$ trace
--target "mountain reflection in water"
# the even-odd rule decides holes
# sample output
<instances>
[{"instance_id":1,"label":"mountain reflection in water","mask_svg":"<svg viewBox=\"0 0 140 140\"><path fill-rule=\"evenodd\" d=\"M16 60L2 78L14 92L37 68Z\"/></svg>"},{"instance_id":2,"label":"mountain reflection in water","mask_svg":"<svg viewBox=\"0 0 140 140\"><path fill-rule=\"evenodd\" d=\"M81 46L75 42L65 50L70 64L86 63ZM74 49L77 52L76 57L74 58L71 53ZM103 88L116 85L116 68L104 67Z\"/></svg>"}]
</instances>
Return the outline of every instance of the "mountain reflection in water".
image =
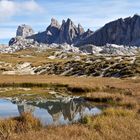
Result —
<instances>
[{"instance_id":1,"label":"mountain reflection in water","mask_svg":"<svg viewBox=\"0 0 140 140\"><path fill-rule=\"evenodd\" d=\"M18 110L21 115L24 112L31 112L34 116L39 118L43 123L44 124L67 124L78 121L81 118L87 115L93 115L100 114L101 112L101 110L96 107L92 106L87 102L79 98L66 98L62 99L56 99L37 101L26 101L12 100L12 103L17 105Z\"/></svg>"}]
</instances>

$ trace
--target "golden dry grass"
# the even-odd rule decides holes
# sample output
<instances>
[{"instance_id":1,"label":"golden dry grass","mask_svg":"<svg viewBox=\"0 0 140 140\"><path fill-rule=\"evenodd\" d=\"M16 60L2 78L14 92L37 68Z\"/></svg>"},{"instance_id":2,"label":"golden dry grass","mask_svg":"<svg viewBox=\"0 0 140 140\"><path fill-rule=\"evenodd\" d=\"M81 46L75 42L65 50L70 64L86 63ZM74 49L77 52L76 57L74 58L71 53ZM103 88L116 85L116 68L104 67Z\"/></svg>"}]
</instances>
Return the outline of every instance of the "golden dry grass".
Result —
<instances>
[{"instance_id":1,"label":"golden dry grass","mask_svg":"<svg viewBox=\"0 0 140 140\"><path fill-rule=\"evenodd\" d=\"M96 94L99 90L99 92L106 93L111 93L115 94L119 93L126 95L124 94L129 94L133 97L135 96L139 101L140 99L140 78L134 79L124 79L110 78L106 78L82 77L67 77L63 76L45 75L38 75L30 76L32 75L20 76L0 75L0 84L5 83L36 83L61 84L68 85L69 87L84 88L95 90ZM92 95L92 94L93 93L89 94ZM93 95L95 95L94 93ZM96 95L98 95L97 93ZM100 93L99 95L101 95Z\"/></svg>"},{"instance_id":2,"label":"golden dry grass","mask_svg":"<svg viewBox=\"0 0 140 140\"><path fill-rule=\"evenodd\" d=\"M32 75L34 76L28 75L20 76L14 75L16 76L4 75L0 75L0 83L19 83L52 83L67 84L71 86L80 87L94 88L95 87L102 87L107 85L118 88L128 89L132 89L137 92L140 91L140 79L124 79L110 78L106 78L84 77L67 77L63 76L45 75Z\"/></svg>"},{"instance_id":3,"label":"golden dry grass","mask_svg":"<svg viewBox=\"0 0 140 140\"><path fill-rule=\"evenodd\" d=\"M128 108L132 108L139 109L140 107L140 80L139 78L135 79L124 79L110 78L106 78L82 77L67 77L63 76L45 75L38 75L30 76L32 75L20 76L14 76L0 75L0 84L5 83L37 83L54 84L67 85L72 88L71 89L73 92L73 88L76 92L76 90L82 89L89 92L86 93L78 94L78 96L80 95L88 99L88 100L95 101L95 99L99 99L98 103L103 101L106 103L123 106ZM38 89L39 93L44 93L42 89ZM46 94L48 90L46 88L45 91ZM90 90L88 91L87 89L91 89L91 92ZM75 93L74 93L75 95L77 94ZM36 90L31 90L34 91Z\"/></svg>"},{"instance_id":4,"label":"golden dry grass","mask_svg":"<svg viewBox=\"0 0 140 140\"><path fill-rule=\"evenodd\" d=\"M105 111L103 115L95 117L91 117L90 119L91 121L86 124L75 124L67 126L62 126L50 127L42 129L39 131L31 131L25 134L22 134L16 135L11 139L14 140L35 140L33 139L42 140L66 140L64 139L71 140L119 140L139 140L140 138L139 131L140 133L140 116L131 111L124 110L120 109L116 110L112 109L109 109Z\"/></svg>"},{"instance_id":5,"label":"golden dry grass","mask_svg":"<svg viewBox=\"0 0 140 140\"><path fill-rule=\"evenodd\" d=\"M31 115L30 113L24 113L19 117L17 117L4 120L0 120L0 139L4 140L5 139L10 139L11 136L16 133L16 134L19 133L23 133L27 132L31 130L39 130L41 128L41 124L39 120Z\"/></svg>"},{"instance_id":6,"label":"golden dry grass","mask_svg":"<svg viewBox=\"0 0 140 140\"><path fill-rule=\"evenodd\" d=\"M41 52L38 52L37 49L36 49L31 48L27 49L17 52L10 54L0 54L0 61L13 64L14 65L18 64L19 63L29 62L32 63L33 66L38 66L51 62L60 62L67 61L69 60L58 59L58 58L53 60L48 58L48 56L50 56L52 54L57 50L55 49L49 49L45 51Z\"/></svg>"}]
</instances>

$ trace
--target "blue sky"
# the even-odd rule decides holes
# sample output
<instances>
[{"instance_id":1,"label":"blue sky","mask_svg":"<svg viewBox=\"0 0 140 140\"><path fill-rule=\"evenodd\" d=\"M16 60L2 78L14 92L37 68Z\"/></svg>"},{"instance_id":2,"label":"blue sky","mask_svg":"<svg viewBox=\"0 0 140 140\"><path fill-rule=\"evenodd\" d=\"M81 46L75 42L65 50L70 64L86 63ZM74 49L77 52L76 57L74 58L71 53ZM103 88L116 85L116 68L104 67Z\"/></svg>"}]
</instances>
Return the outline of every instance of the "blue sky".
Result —
<instances>
[{"instance_id":1,"label":"blue sky","mask_svg":"<svg viewBox=\"0 0 140 140\"><path fill-rule=\"evenodd\" d=\"M79 23L86 29L90 28L91 30L95 30L99 28L108 22L119 18L122 17L132 16L137 13L138 15L140 12L140 0L0 0L0 43L7 43L10 38L15 36L16 30L18 25L22 24L26 24L31 25L36 32L39 31L45 30L46 28L49 24L52 17L56 18L61 24L62 19L65 19L70 18L77 24Z\"/></svg>"}]
</instances>

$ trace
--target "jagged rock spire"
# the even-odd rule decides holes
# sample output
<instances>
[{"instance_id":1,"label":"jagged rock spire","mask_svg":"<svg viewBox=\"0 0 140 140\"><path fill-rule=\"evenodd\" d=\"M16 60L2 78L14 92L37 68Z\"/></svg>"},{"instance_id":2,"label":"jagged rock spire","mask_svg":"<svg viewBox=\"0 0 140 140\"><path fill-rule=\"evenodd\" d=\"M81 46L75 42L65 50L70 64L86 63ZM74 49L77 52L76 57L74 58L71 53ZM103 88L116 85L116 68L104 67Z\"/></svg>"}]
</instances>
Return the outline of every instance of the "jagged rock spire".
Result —
<instances>
[{"instance_id":1,"label":"jagged rock spire","mask_svg":"<svg viewBox=\"0 0 140 140\"><path fill-rule=\"evenodd\" d=\"M54 18L52 18L51 21L51 26L58 27L60 27L60 25L58 21Z\"/></svg>"},{"instance_id":2,"label":"jagged rock spire","mask_svg":"<svg viewBox=\"0 0 140 140\"><path fill-rule=\"evenodd\" d=\"M83 26L82 28L81 24L78 24L78 31L79 35L83 34L85 32Z\"/></svg>"},{"instance_id":3,"label":"jagged rock spire","mask_svg":"<svg viewBox=\"0 0 140 140\"><path fill-rule=\"evenodd\" d=\"M77 27L70 18L68 18L67 21L63 20L62 23L62 25L60 29L60 32L57 42L62 43L64 43L73 44L76 39L80 37L79 36L83 33L84 33L84 30L81 25L77 25L79 26Z\"/></svg>"},{"instance_id":4,"label":"jagged rock spire","mask_svg":"<svg viewBox=\"0 0 140 140\"><path fill-rule=\"evenodd\" d=\"M56 19L52 18L51 20L51 24L47 27L46 31L46 35L45 42L50 44L55 42L56 38L59 36L60 28L61 27L59 23Z\"/></svg>"}]
</instances>

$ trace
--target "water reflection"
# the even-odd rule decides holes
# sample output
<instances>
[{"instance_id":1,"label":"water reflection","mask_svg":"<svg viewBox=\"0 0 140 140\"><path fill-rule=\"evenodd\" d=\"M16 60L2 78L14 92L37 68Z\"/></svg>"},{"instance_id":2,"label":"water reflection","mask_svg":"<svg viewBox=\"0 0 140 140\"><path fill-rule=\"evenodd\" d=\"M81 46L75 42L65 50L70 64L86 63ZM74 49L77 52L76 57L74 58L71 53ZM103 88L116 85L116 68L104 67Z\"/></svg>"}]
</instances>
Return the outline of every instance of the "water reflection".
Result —
<instances>
[{"instance_id":1,"label":"water reflection","mask_svg":"<svg viewBox=\"0 0 140 140\"><path fill-rule=\"evenodd\" d=\"M89 103L77 98L66 98L62 99L47 100L35 101L25 101L15 100L11 100L12 105L11 104L9 107L9 111L11 107L13 105L17 105L17 109L19 113L20 114L22 114L24 112L30 112L41 120L43 124L66 124L74 122L78 120L86 115L93 115L101 113L101 110L96 107L91 106ZM1 103L0 105L0 112L1 110Z\"/></svg>"}]
</instances>

